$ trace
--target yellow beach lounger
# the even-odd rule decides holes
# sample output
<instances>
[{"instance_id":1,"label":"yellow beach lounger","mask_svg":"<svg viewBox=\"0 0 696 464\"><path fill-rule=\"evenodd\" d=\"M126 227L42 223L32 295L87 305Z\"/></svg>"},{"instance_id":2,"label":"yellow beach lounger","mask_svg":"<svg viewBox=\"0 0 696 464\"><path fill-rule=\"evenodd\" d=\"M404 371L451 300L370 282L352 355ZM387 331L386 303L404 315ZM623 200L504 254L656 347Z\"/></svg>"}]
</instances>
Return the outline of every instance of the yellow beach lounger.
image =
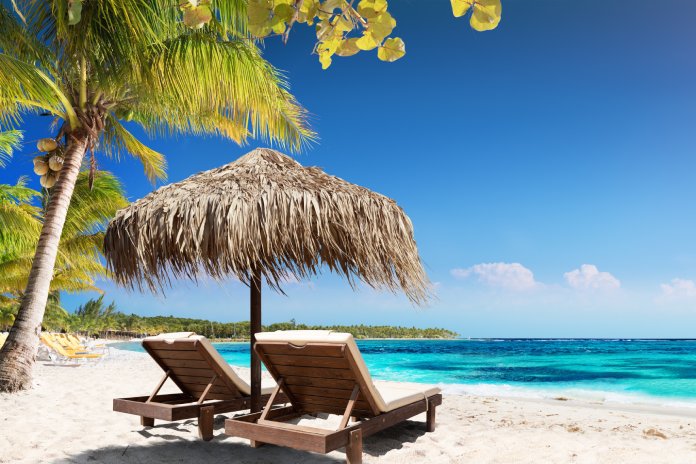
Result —
<instances>
[{"instance_id":1,"label":"yellow beach lounger","mask_svg":"<svg viewBox=\"0 0 696 464\"><path fill-rule=\"evenodd\" d=\"M41 342L56 353L61 358L65 360L95 359L100 359L103 355L101 354L85 352L81 352L69 349L60 344L52 334L42 333L41 336Z\"/></svg>"},{"instance_id":2,"label":"yellow beach lounger","mask_svg":"<svg viewBox=\"0 0 696 464\"><path fill-rule=\"evenodd\" d=\"M416 384L373 381L351 334L326 331L277 331L257 334L254 348L278 385L263 411L226 420L225 434L250 439L253 447L263 442L323 454L345 446L348 464L362 463L362 442L363 438L402 422L421 413L426 413L426 430L431 433L435 428L435 408L443 402L438 387ZM339 427L335 430L291 424L289 420L313 413L328 413L342 416ZM272 408L274 396L282 388L289 400L290 407Z\"/></svg>"},{"instance_id":3,"label":"yellow beach lounger","mask_svg":"<svg viewBox=\"0 0 696 464\"><path fill-rule=\"evenodd\" d=\"M82 352L89 352L86 346L78 342L77 343L68 337L67 334L59 333L57 334L52 334L53 340L64 348L69 351Z\"/></svg>"},{"instance_id":4,"label":"yellow beach lounger","mask_svg":"<svg viewBox=\"0 0 696 464\"><path fill-rule=\"evenodd\" d=\"M88 349L101 348L99 349L107 348L107 345L101 344L96 345L89 343L89 341L86 342L82 340L74 334L63 334L71 344L74 347L83 347L80 349Z\"/></svg>"}]
</instances>

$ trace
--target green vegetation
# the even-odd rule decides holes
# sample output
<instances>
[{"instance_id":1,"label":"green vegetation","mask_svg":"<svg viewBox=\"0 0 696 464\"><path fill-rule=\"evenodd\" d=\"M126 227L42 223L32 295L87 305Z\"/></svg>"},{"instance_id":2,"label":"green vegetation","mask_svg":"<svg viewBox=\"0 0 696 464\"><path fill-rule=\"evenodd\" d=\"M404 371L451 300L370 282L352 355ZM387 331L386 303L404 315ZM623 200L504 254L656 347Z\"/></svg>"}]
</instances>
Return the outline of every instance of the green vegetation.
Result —
<instances>
[{"instance_id":1,"label":"green vegetation","mask_svg":"<svg viewBox=\"0 0 696 464\"><path fill-rule=\"evenodd\" d=\"M116 177L106 171L95 174L90 188L89 172L84 171L79 174L64 226L56 263L50 285L50 290L46 316L55 317L52 310L59 307L59 291L73 292L98 290L94 285L95 277L106 277L106 271L101 262L101 248L104 225L118 210L128 204L122 186ZM40 192L27 187L27 179L23 177L14 185L0 184L0 315L0 328L14 317L9 313L12 306L16 310L24 293L30 273L34 253L45 215L45 208L33 205L36 200L44 206L48 200L47 190Z\"/></svg>"},{"instance_id":2,"label":"green vegetation","mask_svg":"<svg viewBox=\"0 0 696 464\"><path fill-rule=\"evenodd\" d=\"M395 61L403 57L406 53L404 41L400 38L390 36L398 23L388 10L388 2L384 0L362 0L355 5L353 1L333 0L248 0L248 29L252 36L261 39L280 35L286 43L294 24L305 24L316 29L317 38L313 52L318 55L323 69L329 68L334 56L352 56L362 51L377 50L377 55L380 60L390 62ZM502 7L500 0L450 0L454 17L468 16L473 29L479 31L493 30L497 27L501 19ZM209 2L194 2L189 0L181 3L181 8L184 12L184 22L192 27L201 27L212 20Z\"/></svg>"},{"instance_id":3,"label":"green vegetation","mask_svg":"<svg viewBox=\"0 0 696 464\"><path fill-rule=\"evenodd\" d=\"M66 313L61 317L44 318L43 325L45 330L56 331L77 332L92 336L109 336L120 335L128 337L150 335L166 332L192 331L212 339L247 340L249 332L249 321L224 323L201 319L185 318L170 316L160 316L148 317L118 312L114 303L106 305L102 296L97 299L88 301L71 314ZM430 338L449 339L459 336L454 332L446 329L434 328L421 329L413 327L352 325L348 326L338 325L324 326L300 324L292 320L288 322L276 323L264 326L263 331L288 330L331 330L351 333L356 338Z\"/></svg>"}]
</instances>

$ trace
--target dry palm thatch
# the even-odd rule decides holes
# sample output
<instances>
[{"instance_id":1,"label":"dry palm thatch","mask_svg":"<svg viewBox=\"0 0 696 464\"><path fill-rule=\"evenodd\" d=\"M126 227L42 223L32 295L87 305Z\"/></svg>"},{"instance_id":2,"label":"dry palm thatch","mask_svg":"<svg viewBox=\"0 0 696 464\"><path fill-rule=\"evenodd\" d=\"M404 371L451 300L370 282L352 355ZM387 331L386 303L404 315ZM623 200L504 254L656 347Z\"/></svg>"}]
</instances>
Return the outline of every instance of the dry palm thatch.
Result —
<instances>
[{"instance_id":1,"label":"dry palm thatch","mask_svg":"<svg viewBox=\"0 0 696 464\"><path fill-rule=\"evenodd\" d=\"M401 289L414 304L424 304L428 298L428 281L419 258L411 221L392 199L327 174L317 167L304 167L289 157L271 149L256 149L231 164L197 174L183 181L165 186L120 211L107 228L104 247L107 264L118 284L142 290L146 286L156 293L171 284L170 278L187 277L195 280L204 272L215 278L234 276L249 285L254 272L260 272L272 288L281 291L281 284L289 278L304 279L319 272L323 264L347 278L353 288L357 278L374 288L386 288L395 292Z\"/></svg>"}]
</instances>

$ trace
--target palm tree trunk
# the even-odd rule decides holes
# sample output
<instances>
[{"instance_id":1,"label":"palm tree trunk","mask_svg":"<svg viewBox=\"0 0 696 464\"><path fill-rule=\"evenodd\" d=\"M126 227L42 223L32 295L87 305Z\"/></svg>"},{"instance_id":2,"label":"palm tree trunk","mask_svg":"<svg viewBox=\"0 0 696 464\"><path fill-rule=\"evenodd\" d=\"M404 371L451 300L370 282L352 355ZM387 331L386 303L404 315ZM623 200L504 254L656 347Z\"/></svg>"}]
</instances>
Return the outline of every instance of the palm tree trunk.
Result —
<instances>
[{"instance_id":1,"label":"palm tree trunk","mask_svg":"<svg viewBox=\"0 0 696 464\"><path fill-rule=\"evenodd\" d=\"M81 163L86 153L88 138L85 133L79 131L71 133L60 176L51 194L24 296L6 342L0 351L0 391L11 392L31 388L32 371L39 342L42 321L46 307L61 235Z\"/></svg>"}]
</instances>

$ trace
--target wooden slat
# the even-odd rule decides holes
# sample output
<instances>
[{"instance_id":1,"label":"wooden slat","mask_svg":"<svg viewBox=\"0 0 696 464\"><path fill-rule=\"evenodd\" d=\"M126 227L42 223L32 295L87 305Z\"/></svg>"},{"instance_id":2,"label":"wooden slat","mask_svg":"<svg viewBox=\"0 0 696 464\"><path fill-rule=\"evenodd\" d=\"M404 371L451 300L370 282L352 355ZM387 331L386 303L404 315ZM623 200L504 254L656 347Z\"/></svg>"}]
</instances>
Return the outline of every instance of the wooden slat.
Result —
<instances>
[{"instance_id":1,"label":"wooden slat","mask_svg":"<svg viewBox=\"0 0 696 464\"><path fill-rule=\"evenodd\" d=\"M304 367L325 368L344 369L348 368L348 364L345 358L310 356L280 355L269 355L265 356L273 365L278 366L285 365L289 366Z\"/></svg>"},{"instance_id":2,"label":"wooden slat","mask_svg":"<svg viewBox=\"0 0 696 464\"><path fill-rule=\"evenodd\" d=\"M233 392L226 386L215 385L210 389L211 393L216 393L229 394L233 396L240 396L235 393L237 392ZM189 390L193 393L201 393L206 389L206 384L185 384L188 390Z\"/></svg>"},{"instance_id":3,"label":"wooden slat","mask_svg":"<svg viewBox=\"0 0 696 464\"><path fill-rule=\"evenodd\" d=\"M200 384L207 385L215 374L214 372L211 376L188 376L176 375L177 378L182 382L188 385ZM215 385L223 387L229 390L225 383L220 378L216 378Z\"/></svg>"},{"instance_id":4,"label":"wooden slat","mask_svg":"<svg viewBox=\"0 0 696 464\"><path fill-rule=\"evenodd\" d=\"M289 376L302 377L322 378L327 379L337 379L354 380L355 377L352 371L345 369L339 369L303 367L279 365L274 365L273 369L279 373L284 378ZM267 367L271 370L272 369L267 363Z\"/></svg>"},{"instance_id":5,"label":"wooden slat","mask_svg":"<svg viewBox=\"0 0 696 464\"><path fill-rule=\"evenodd\" d=\"M268 419L290 416L290 415L297 414L294 410L292 406L283 406L285 407L276 408L272 409L267 416ZM235 420L247 422L254 422L258 420L263 412L257 412L255 413L248 414L241 416L235 417L234 421Z\"/></svg>"},{"instance_id":6,"label":"wooden slat","mask_svg":"<svg viewBox=\"0 0 696 464\"><path fill-rule=\"evenodd\" d=\"M203 360L203 359L198 351L188 350L152 350L160 359L165 360Z\"/></svg>"},{"instance_id":7,"label":"wooden slat","mask_svg":"<svg viewBox=\"0 0 696 464\"><path fill-rule=\"evenodd\" d=\"M352 390L347 390L326 388L322 388L306 386L292 386L288 385L287 388L293 395L307 395L341 399L347 401L351 396ZM359 398L364 400L361 394Z\"/></svg>"},{"instance_id":8,"label":"wooden slat","mask_svg":"<svg viewBox=\"0 0 696 464\"><path fill-rule=\"evenodd\" d=\"M343 415L345 408L337 406L318 405L307 403L302 406L302 410L306 413L321 413L339 415ZM368 409L358 409L354 408L352 412L353 415L360 418L372 417L375 415Z\"/></svg>"},{"instance_id":9,"label":"wooden slat","mask_svg":"<svg viewBox=\"0 0 696 464\"><path fill-rule=\"evenodd\" d=\"M316 396L294 394L293 396L303 407L307 404L332 406L337 407L341 410L344 410L347 404L348 400L346 399L328 398ZM356 401L355 409L368 410L370 409L369 403L363 400Z\"/></svg>"},{"instance_id":10,"label":"wooden slat","mask_svg":"<svg viewBox=\"0 0 696 464\"><path fill-rule=\"evenodd\" d=\"M180 367L202 369L210 369L208 363L202 360L186 359L165 359L167 360L160 359L159 363L165 367L163 369Z\"/></svg>"},{"instance_id":11,"label":"wooden slat","mask_svg":"<svg viewBox=\"0 0 696 464\"><path fill-rule=\"evenodd\" d=\"M174 400L162 401L158 401L156 396L152 401L155 402L163 404L172 405L176 405L190 403L194 403L195 399L192 398L194 397L189 397L186 399Z\"/></svg>"},{"instance_id":12,"label":"wooden slat","mask_svg":"<svg viewBox=\"0 0 696 464\"><path fill-rule=\"evenodd\" d=\"M182 376L203 377L212 378L215 373L213 370L208 367L204 368L197 368L175 367L170 368L172 375L177 376Z\"/></svg>"},{"instance_id":13,"label":"wooden slat","mask_svg":"<svg viewBox=\"0 0 696 464\"><path fill-rule=\"evenodd\" d=\"M331 344L321 345L314 344L301 347L296 347L290 344L284 343L257 342L258 349L269 355L279 354L282 355L309 356L318 356L339 357L343 357L343 346Z\"/></svg>"},{"instance_id":14,"label":"wooden slat","mask_svg":"<svg viewBox=\"0 0 696 464\"><path fill-rule=\"evenodd\" d=\"M355 383L353 380L348 380L308 377L289 376L284 378L286 384L288 385L317 387L341 389L351 391Z\"/></svg>"}]
</instances>

